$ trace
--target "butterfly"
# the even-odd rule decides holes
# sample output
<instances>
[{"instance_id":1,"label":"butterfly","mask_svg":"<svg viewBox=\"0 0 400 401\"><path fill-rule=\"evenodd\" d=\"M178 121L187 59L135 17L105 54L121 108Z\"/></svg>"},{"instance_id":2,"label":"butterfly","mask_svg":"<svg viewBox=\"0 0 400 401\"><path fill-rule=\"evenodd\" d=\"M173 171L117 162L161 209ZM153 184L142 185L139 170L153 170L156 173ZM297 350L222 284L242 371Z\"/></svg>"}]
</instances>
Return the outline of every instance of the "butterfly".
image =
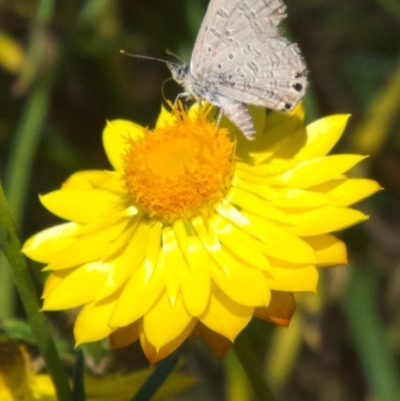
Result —
<instances>
[{"instance_id":1,"label":"butterfly","mask_svg":"<svg viewBox=\"0 0 400 401\"><path fill-rule=\"evenodd\" d=\"M274 110L291 111L304 95L307 87L307 70L298 46L290 42L281 35L278 25L286 15L286 8L281 0L211 0L200 28L189 64L167 63L173 78L184 87L185 92L180 95L191 95L200 100L204 100L220 108L221 112L239 128L247 139L255 139L255 130L253 122L246 105L251 104L266 107Z\"/></svg>"}]
</instances>

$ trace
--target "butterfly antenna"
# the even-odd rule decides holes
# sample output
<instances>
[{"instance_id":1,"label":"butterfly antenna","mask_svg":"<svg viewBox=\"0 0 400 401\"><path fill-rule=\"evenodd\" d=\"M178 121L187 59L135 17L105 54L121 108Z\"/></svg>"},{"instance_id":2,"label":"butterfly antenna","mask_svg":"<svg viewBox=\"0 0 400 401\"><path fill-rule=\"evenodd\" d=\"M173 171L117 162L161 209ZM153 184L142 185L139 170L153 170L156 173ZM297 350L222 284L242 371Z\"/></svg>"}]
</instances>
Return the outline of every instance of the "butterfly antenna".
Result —
<instances>
[{"instance_id":1,"label":"butterfly antenna","mask_svg":"<svg viewBox=\"0 0 400 401\"><path fill-rule=\"evenodd\" d=\"M160 62L165 63L169 63L174 65L178 65L178 64L164 59L152 57L150 56L140 55L127 52L122 49L118 52L127 56L137 58L151 60ZM161 90L162 92L163 99L168 103L168 101L165 95L164 88L165 84L169 81L174 79L170 77L163 82ZM179 59L176 55L167 52L167 53L172 55Z\"/></svg>"},{"instance_id":2,"label":"butterfly antenna","mask_svg":"<svg viewBox=\"0 0 400 401\"><path fill-rule=\"evenodd\" d=\"M125 50L121 49L119 52L127 56L137 58L151 60L160 62L164 63L168 63L169 61L164 59L152 57L150 56L140 55L127 52Z\"/></svg>"}]
</instances>

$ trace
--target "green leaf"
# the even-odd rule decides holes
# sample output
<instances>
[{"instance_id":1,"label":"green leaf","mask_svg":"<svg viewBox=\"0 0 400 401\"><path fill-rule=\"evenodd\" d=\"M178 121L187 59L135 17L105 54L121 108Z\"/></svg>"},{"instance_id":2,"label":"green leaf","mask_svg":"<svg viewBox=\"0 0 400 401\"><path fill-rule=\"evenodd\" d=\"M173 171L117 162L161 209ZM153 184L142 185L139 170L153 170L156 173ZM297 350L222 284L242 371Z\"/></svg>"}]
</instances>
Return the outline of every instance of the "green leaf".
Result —
<instances>
[{"instance_id":1,"label":"green leaf","mask_svg":"<svg viewBox=\"0 0 400 401\"><path fill-rule=\"evenodd\" d=\"M357 268L353 267L351 270L351 276L349 284L342 301L343 307L346 313L349 330L350 335L357 350L366 378L366 382L369 388L369 395L371 399L375 399L381 401L390 401L399 399L398 376L394 354L389 348L385 341L384 329L375 300L376 300L378 282L372 273L366 268Z\"/></svg>"},{"instance_id":2,"label":"green leaf","mask_svg":"<svg viewBox=\"0 0 400 401\"><path fill-rule=\"evenodd\" d=\"M26 321L15 319L7 319L0 322L0 330L4 332L8 337L14 340L17 340L25 342L29 344L36 345L36 342L33 336L31 327L29 325Z\"/></svg>"}]
</instances>

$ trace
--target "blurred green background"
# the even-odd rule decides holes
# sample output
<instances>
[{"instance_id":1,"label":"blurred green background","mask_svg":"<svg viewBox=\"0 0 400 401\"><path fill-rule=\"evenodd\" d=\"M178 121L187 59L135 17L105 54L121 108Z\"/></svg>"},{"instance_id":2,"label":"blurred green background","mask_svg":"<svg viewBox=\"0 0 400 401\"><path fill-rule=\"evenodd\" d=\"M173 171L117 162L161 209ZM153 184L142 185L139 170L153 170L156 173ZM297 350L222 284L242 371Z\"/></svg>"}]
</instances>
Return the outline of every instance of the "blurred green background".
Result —
<instances>
[{"instance_id":1,"label":"blurred green background","mask_svg":"<svg viewBox=\"0 0 400 401\"><path fill-rule=\"evenodd\" d=\"M300 296L298 311L288 331L256 322L248 328L256 340L253 345L258 365L279 401L324 401L399 400L400 357L400 0L286 0L288 16L284 23L286 34L300 46L308 66L310 86L305 101L308 121L333 113L352 113L345 135L334 151L372 155L357 171L357 175L376 178L386 190L359 206L371 216L370 221L341 234L349 247L350 265L322 271L319 295ZM139 54L171 59L165 52L167 48L188 62L208 0L0 0L0 174L22 241L35 232L59 222L38 202L38 194L56 189L72 173L78 170L110 168L102 147L101 135L106 119L125 118L152 127L161 107L163 82L171 75L163 63L126 57L118 53L120 49ZM201 378L200 384L175 400L253 400L242 371L233 353L220 362L199 342L191 339L180 351L185 355L189 372ZM105 345L88 347L86 351L93 363L89 368L99 374L115 371L129 371L144 363L138 347L111 353L110 361L100 369L99 362L110 355ZM25 317L4 263L0 257L0 315L2 327L15 334L16 321ZM55 334L67 343L63 355L67 363L72 351L72 315L52 313L50 317L55 327ZM173 100L180 89L173 81L164 86L166 97ZM40 292L40 266L31 265Z\"/></svg>"}]
</instances>

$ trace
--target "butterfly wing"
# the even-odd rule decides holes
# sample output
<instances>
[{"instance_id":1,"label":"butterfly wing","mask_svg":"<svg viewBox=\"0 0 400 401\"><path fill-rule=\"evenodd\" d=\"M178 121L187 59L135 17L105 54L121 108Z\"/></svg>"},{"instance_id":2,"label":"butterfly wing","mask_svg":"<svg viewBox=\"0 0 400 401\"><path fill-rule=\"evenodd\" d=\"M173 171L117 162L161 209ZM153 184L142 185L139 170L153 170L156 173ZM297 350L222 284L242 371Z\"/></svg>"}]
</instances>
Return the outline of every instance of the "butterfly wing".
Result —
<instances>
[{"instance_id":1,"label":"butterfly wing","mask_svg":"<svg viewBox=\"0 0 400 401\"><path fill-rule=\"evenodd\" d=\"M281 0L249 0L245 1L241 0L232 1L220 0L211 0L204 18L200 27L196 42L193 50L191 62L191 69L193 74L200 72L201 66L208 64L209 60L218 56L219 47L231 47L233 50L240 47L243 43L245 38L249 34L254 37L259 32L268 32L273 38L279 34L277 27L281 19L285 18L285 7Z\"/></svg>"},{"instance_id":2,"label":"butterfly wing","mask_svg":"<svg viewBox=\"0 0 400 401\"><path fill-rule=\"evenodd\" d=\"M254 104L280 110L284 109L291 110L304 94L307 86L306 75L306 68L297 45L290 43L280 35L278 24L285 16L285 7L281 0L238 0L234 1L218 0L211 0L199 32L194 48L190 66L190 72L194 80L209 85L209 80L214 83L213 88L222 96L238 102Z\"/></svg>"},{"instance_id":3,"label":"butterfly wing","mask_svg":"<svg viewBox=\"0 0 400 401\"><path fill-rule=\"evenodd\" d=\"M284 39L265 42L267 55L259 57L252 55L247 55L242 57L243 62L235 64L234 61L226 63L225 70L219 76L220 81L219 89L219 93L241 102L263 106L273 109L280 110L291 110L304 95L307 87L306 69L298 48L296 44L290 44ZM260 42L258 39L257 43L248 42L248 46L254 45L253 50Z\"/></svg>"}]
</instances>

